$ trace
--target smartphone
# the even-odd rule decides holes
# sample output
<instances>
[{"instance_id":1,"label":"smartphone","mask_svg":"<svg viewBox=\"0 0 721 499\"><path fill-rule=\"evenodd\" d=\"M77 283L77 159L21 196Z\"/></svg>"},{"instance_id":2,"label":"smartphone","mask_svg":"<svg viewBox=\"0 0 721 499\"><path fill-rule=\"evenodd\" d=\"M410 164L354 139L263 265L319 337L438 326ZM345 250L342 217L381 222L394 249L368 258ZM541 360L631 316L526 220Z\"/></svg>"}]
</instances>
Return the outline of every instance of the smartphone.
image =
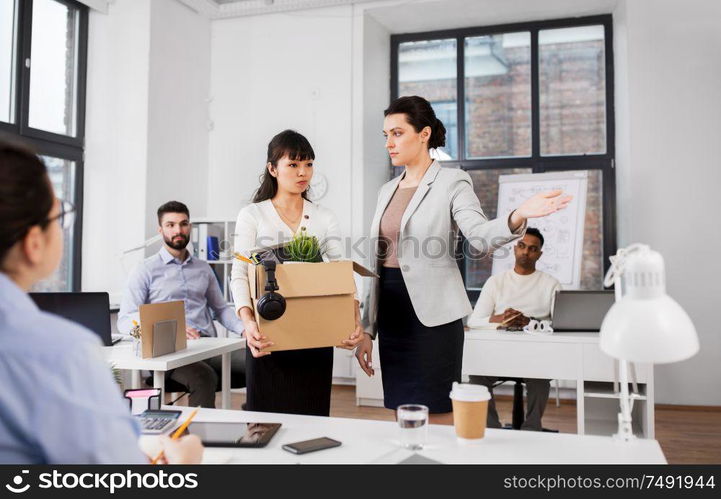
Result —
<instances>
[{"instance_id":1,"label":"smartphone","mask_svg":"<svg viewBox=\"0 0 721 499\"><path fill-rule=\"evenodd\" d=\"M303 454L316 451L340 446L342 442L326 437L314 439L283 445L282 448L287 451L297 454Z\"/></svg>"}]
</instances>

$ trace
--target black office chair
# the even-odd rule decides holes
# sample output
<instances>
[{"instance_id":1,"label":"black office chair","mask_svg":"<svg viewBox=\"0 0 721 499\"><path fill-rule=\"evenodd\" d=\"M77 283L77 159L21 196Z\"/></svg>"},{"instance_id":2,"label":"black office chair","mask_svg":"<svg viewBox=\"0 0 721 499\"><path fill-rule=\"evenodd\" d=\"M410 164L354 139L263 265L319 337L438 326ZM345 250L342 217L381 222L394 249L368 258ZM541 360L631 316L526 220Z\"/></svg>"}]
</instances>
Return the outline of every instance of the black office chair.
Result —
<instances>
[{"instance_id":1,"label":"black office chair","mask_svg":"<svg viewBox=\"0 0 721 499\"><path fill-rule=\"evenodd\" d=\"M166 378L165 385L165 393L179 393L180 395L166 405L173 405L182 397L189 394L188 388L184 385L172 379ZM246 386L245 374L236 372L231 374L231 389L240 388L245 388ZM146 385L153 387L153 376L148 376L145 380ZM218 382L216 387L216 391L221 391L221 380L219 377Z\"/></svg>"},{"instance_id":2,"label":"black office chair","mask_svg":"<svg viewBox=\"0 0 721 499\"><path fill-rule=\"evenodd\" d=\"M506 429L520 430L525 420L524 399L523 378L502 377L492 386L496 387L508 382L514 382L514 389L512 411L512 421L511 425L505 424ZM556 429L541 428L543 432L550 432L557 433L560 431Z\"/></svg>"},{"instance_id":3,"label":"black office chair","mask_svg":"<svg viewBox=\"0 0 721 499\"><path fill-rule=\"evenodd\" d=\"M493 386L495 388L507 382L513 382L514 384L513 402L512 409L512 422L510 426L508 424L504 425L509 429L520 430L525 418L523 380L522 378L516 378L504 377L499 379Z\"/></svg>"},{"instance_id":4,"label":"black office chair","mask_svg":"<svg viewBox=\"0 0 721 499\"><path fill-rule=\"evenodd\" d=\"M171 379L166 378L165 383L165 393L179 393L180 395L166 405L174 405L178 400L184 396L189 394L188 388L184 385ZM153 385L153 376L149 376L145 378L145 384L150 387L154 386ZM162 403L165 404L164 400Z\"/></svg>"}]
</instances>

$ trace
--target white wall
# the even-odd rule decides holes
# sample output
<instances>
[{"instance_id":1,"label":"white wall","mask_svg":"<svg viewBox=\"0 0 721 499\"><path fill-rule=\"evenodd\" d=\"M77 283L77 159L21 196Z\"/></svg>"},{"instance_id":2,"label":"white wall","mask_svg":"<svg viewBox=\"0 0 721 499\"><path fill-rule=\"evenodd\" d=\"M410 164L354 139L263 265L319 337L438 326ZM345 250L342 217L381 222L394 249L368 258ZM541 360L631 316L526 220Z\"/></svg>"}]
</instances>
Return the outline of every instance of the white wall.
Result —
<instances>
[{"instance_id":1,"label":"white wall","mask_svg":"<svg viewBox=\"0 0 721 499\"><path fill-rule=\"evenodd\" d=\"M721 336L717 325L721 299L718 282L721 277L721 260L718 256L721 238L715 211L721 183L721 9L721 2L702 0L679 2L671 0L634 0L622 2L617 10L617 87L619 94L617 110L618 138L619 246L643 241L665 256L668 293L684 307L694 322L700 336L701 350L697 356L685 362L656 367L656 392L659 403L721 405Z\"/></svg>"},{"instance_id":2,"label":"white wall","mask_svg":"<svg viewBox=\"0 0 721 499\"><path fill-rule=\"evenodd\" d=\"M316 152L315 171L327 175L329 187L327 195L319 203L332 209L337 214L343 233L349 234L351 222L350 200L353 192L351 184L351 49L352 7L346 6L317 10L214 21L212 25L211 63L211 117L215 128L210 134L208 215L235 218L239 209L248 202L258 185L258 179L264 168L268 143L275 134L287 128L295 129L308 138Z\"/></svg>"},{"instance_id":3,"label":"white wall","mask_svg":"<svg viewBox=\"0 0 721 499\"><path fill-rule=\"evenodd\" d=\"M142 251L121 259L122 251L140 244L155 231L157 224L154 212L161 203L172 198L187 202L193 216L204 216L207 205L207 160L208 154L207 105L210 77L210 22L175 0L117 0L109 6L107 15L90 10L87 85L87 108L82 267L82 290L102 290L111 292L111 301L117 302L124 288L127 274L143 256Z\"/></svg>"},{"instance_id":4,"label":"white wall","mask_svg":"<svg viewBox=\"0 0 721 499\"><path fill-rule=\"evenodd\" d=\"M82 260L82 289L88 291L108 291L115 296L121 291L125 279L124 270L119 261L122 249L139 244L145 239L146 187L148 136L148 82L150 26L150 4L146 1L120 0L112 4L109 15L90 10L87 82L86 131Z\"/></svg>"},{"instance_id":5,"label":"white wall","mask_svg":"<svg viewBox=\"0 0 721 499\"><path fill-rule=\"evenodd\" d=\"M153 235L157 229L156 207L170 200L178 200L188 205L192 217L201 217L206 215L208 176L208 101L210 85L210 21L176 0L152 0L151 7L150 59L149 75L148 148L146 235Z\"/></svg>"},{"instance_id":6,"label":"white wall","mask_svg":"<svg viewBox=\"0 0 721 499\"><path fill-rule=\"evenodd\" d=\"M360 50L354 52L354 56L360 63L355 72L354 85L354 136L353 173L359 176L359 181L354 182L354 237L367 235L376 206L378 189L389 179L389 164L382 133L383 125L383 110L388 107L390 100L390 32L370 15L361 9L357 9L356 16L362 24L355 32L356 40L354 47L359 46ZM371 264L370 245L363 245L364 255L366 264Z\"/></svg>"}]
</instances>

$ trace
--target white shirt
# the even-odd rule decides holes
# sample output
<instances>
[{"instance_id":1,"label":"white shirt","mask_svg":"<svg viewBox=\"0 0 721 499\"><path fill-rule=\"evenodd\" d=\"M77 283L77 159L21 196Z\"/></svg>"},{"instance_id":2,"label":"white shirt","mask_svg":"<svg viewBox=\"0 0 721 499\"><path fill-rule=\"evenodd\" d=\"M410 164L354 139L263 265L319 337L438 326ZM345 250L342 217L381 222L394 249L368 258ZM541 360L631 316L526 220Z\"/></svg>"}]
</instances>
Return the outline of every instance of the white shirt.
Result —
<instances>
[{"instance_id":1,"label":"white shirt","mask_svg":"<svg viewBox=\"0 0 721 499\"><path fill-rule=\"evenodd\" d=\"M492 315L502 314L508 307L522 312L525 316L543 320L550 319L556 291L562 289L559 281L550 275L538 270L529 275L521 275L511 269L503 273L492 276L486 281L475 307L468 320L468 327L481 327L489 324L488 318Z\"/></svg>"},{"instance_id":2,"label":"white shirt","mask_svg":"<svg viewBox=\"0 0 721 499\"><path fill-rule=\"evenodd\" d=\"M294 234L290 227L283 221L270 200L251 204L241 209L237 218L235 232L234 250L246 256L251 249L273 246L291 240ZM304 227L307 234L317 237L321 246L324 261L341 260L344 256L343 243L337 218L331 211L319 205L305 200L299 230ZM243 307L253 308L250 293L248 277L248 264L237 259L232 263L231 286L236 313Z\"/></svg>"}]
</instances>

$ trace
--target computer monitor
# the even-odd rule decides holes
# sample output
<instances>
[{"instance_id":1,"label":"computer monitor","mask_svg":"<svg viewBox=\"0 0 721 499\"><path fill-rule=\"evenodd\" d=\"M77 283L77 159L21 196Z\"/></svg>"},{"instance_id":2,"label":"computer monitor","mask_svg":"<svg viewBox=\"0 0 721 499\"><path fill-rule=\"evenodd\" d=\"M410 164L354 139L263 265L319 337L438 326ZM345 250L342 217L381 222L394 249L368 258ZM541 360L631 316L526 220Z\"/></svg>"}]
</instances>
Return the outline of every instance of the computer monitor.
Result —
<instances>
[{"instance_id":1,"label":"computer monitor","mask_svg":"<svg viewBox=\"0 0 721 499\"><path fill-rule=\"evenodd\" d=\"M109 298L109 294L105 292L44 292L40 293L30 293L31 297L40 309L63 317L84 326L98 335L106 346L112 346Z\"/></svg>"},{"instance_id":2,"label":"computer monitor","mask_svg":"<svg viewBox=\"0 0 721 499\"><path fill-rule=\"evenodd\" d=\"M552 325L554 332L598 332L606 314L615 301L613 290L583 291L560 290L556 296L552 318Z\"/></svg>"}]
</instances>

